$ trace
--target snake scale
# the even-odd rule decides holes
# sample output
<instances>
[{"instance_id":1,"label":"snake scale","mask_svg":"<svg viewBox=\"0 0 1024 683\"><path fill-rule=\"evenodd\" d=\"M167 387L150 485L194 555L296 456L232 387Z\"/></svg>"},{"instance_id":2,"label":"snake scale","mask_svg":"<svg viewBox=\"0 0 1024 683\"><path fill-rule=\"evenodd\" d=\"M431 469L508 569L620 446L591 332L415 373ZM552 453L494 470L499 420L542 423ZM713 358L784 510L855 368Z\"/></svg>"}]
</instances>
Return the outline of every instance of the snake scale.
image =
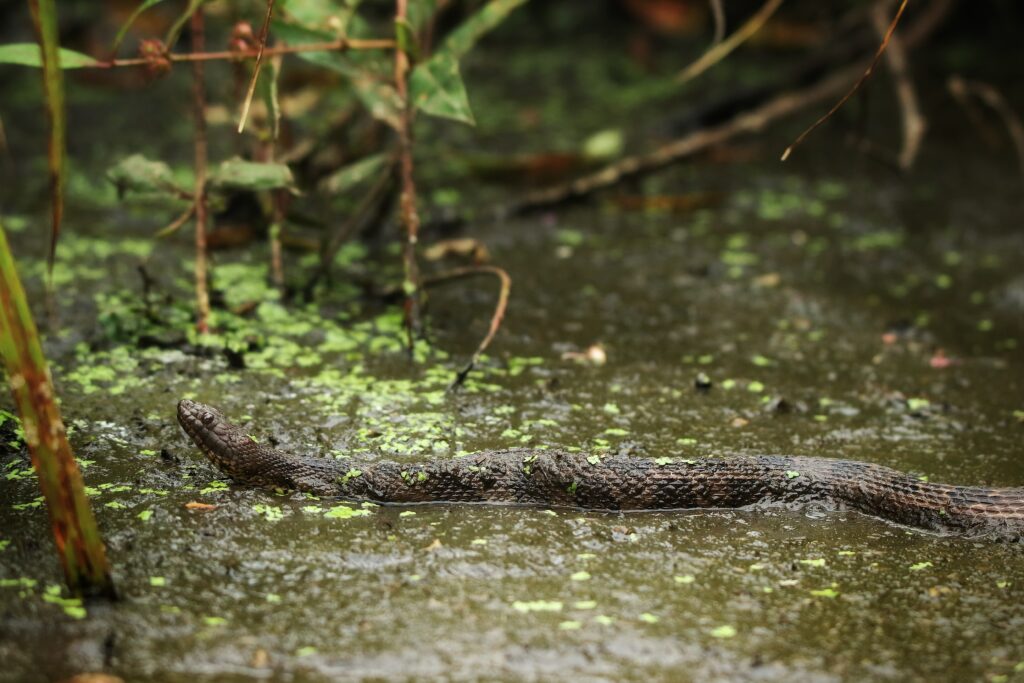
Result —
<instances>
[{"instance_id":1,"label":"snake scale","mask_svg":"<svg viewBox=\"0 0 1024 683\"><path fill-rule=\"evenodd\" d=\"M303 457L285 453L256 442L212 407L185 398L178 403L178 422L201 451L223 472L243 484L294 490L351 500L399 504L433 502L511 504L615 511L708 508L735 508L776 505L797 508L813 504L835 509L850 509L900 524L941 532L1016 542L1024 541L1024 488L965 487L926 482L881 465L824 457L748 456L696 459L599 456L553 450L490 451L459 458L430 460L414 465L390 461Z\"/></svg>"}]
</instances>

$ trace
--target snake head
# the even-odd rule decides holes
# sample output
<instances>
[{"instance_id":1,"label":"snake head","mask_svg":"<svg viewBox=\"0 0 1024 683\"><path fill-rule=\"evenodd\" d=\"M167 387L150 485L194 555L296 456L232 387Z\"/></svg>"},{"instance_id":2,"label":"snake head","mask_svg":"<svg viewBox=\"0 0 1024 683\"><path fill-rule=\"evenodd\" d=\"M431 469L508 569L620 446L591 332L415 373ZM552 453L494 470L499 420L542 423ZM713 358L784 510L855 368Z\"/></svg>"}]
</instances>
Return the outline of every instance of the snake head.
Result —
<instances>
[{"instance_id":1,"label":"snake head","mask_svg":"<svg viewBox=\"0 0 1024 683\"><path fill-rule=\"evenodd\" d=\"M197 445L203 446L197 438L206 431L215 432L220 424L227 424L226 418L216 409L211 406L189 399L181 399L178 404L177 413L179 423L192 439L197 441Z\"/></svg>"},{"instance_id":2,"label":"snake head","mask_svg":"<svg viewBox=\"0 0 1024 683\"><path fill-rule=\"evenodd\" d=\"M216 408L188 399L182 399L178 404L177 414L179 423L191 439L214 465L235 480L252 485L306 491L320 495L335 494L334 480L338 474L337 463L298 458L257 443L241 428L232 424Z\"/></svg>"},{"instance_id":3,"label":"snake head","mask_svg":"<svg viewBox=\"0 0 1024 683\"><path fill-rule=\"evenodd\" d=\"M244 480L253 463L247 461L256 444L239 428L229 422L220 411L208 405L188 399L182 399L178 404L177 414L179 423L192 440L211 461L231 476Z\"/></svg>"}]
</instances>

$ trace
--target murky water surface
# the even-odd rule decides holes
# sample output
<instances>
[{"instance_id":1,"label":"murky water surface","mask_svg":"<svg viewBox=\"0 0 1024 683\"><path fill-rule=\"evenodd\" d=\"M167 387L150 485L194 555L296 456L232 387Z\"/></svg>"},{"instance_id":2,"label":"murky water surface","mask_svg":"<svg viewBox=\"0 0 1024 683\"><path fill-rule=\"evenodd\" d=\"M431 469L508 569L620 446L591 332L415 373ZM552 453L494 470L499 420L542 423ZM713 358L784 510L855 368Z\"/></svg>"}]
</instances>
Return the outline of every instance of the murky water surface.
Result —
<instances>
[{"instance_id":1,"label":"murky water surface","mask_svg":"<svg viewBox=\"0 0 1024 683\"><path fill-rule=\"evenodd\" d=\"M153 248L146 231L158 227L145 211L72 211L58 273L63 331L47 341L54 372L123 599L112 605L63 602L45 516L25 454L9 421L1 426L0 472L0 680L45 681L87 670L109 670L129 680L799 680L1023 680L1024 672L1024 553L1020 547L933 536L848 512L767 510L624 514L455 506L371 508L233 487L200 457L174 423L174 404L183 395L216 404L257 437L291 450L324 455L356 451L413 461L508 446L552 446L695 457L748 453L818 455L880 462L937 481L1024 486L1024 352L1024 245L1016 177L989 159L970 163L935 141L909 182L856 159L826 133L790 166L772 161L788 130L765 138L760 162L680 166L628 191L670 195L699 191L721 192L719 205L684 214L623 209L611 201L508 223L470 226L515 280L510 312L487 360L461 393L443 391L486 328L495 285L487 280L449 285L431 297L432 345L419 348L414 363L403 354L400 312L366 300L353 283L392 272L398 259L367 260L358 248L345 251L334 286L313 306L279 304L265 284L266 253L260 248L216 254L223 337L204 347L180 343L173 326L187 319L188 239ZM39 256L38 220L14 217L14 248ZM144 257L156 279L147 323L135 265ZM562 358L595 345L607 354L604 366ZM27 259L22 267L37 294L41 263ZM289 265L297 279L308 261L294 254ZM714 383L706 393L693 386L700 372ZM165 303L176 292L183 309Z\"/></svg>"}]
</instances>

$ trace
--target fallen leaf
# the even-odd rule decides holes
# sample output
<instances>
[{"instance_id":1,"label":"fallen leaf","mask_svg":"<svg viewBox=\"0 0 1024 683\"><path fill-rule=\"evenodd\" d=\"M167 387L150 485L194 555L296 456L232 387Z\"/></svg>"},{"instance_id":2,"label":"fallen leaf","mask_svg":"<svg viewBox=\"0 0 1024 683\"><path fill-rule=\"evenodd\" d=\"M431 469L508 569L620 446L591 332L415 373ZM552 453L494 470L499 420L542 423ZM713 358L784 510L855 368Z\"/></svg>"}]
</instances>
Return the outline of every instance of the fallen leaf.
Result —
<instances>
[{"instance_id":1,"label":"fallen leaf","mask_svg":"<svg viewBox=\"0 0 1024 683\"><path fill-rule=\"evenodd\" d=\"M477 265L490 261L490 255L486 246L476 238L465 238L444 240L434 243L423 252L425 260L436 261L449 257L453 257L469 259Z\"/></svg>"},{"instance_id":2,"label":"fallen leaf","mask_svg":"<svg viewBox=\"0 0 1024 683\"><path fill-rule=\"evenodd\" d=\"M218 506L211 504L194 501L189 501L191 502L186 503L184 507L190 510L199 510L206 511L213 510L218 508Z\"/></svg>"},{"instance_id":3,"label":"fallen leaf","mask_svg":"<svg viewBox=\"0 0 1024 683\"><path fill-rule=\"evenodd\" d=\"M599 344L594 344L589 347L583 352L564 352L561 357L564 360L569 360L596 365L604 365L607 361L607 356L603 347Z\"/></svg>"}]
</instances>

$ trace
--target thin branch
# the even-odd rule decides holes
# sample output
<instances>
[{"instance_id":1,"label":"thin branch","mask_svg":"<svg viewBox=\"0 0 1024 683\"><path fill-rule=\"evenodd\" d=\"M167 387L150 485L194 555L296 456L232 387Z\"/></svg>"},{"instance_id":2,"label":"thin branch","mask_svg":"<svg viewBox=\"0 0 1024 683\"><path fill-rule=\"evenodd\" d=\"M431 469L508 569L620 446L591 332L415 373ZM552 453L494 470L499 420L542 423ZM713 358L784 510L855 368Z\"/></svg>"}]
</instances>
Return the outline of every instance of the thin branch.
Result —
<instances>
[{"instance_id":1,"label":"thin branch","mask_svg":"<svg viewBox=\"0 0 1024 683\"><path fill-rule=\"evenodd\" d=\"M424 279L421 286L428 287L478 275L493 275L499 279L500 285L499 296L490 323L488 331L465 367L457 373L456 377L449 389L454 389L462 385L496 335L506 312L511 288L511 278L505 270L499 267L488 265L479 265L453 269Z\"/></svg>"},{"instance_id":2,"label":"thin branch","mask_svg":"<svg viewBox=\"0 0 1024 683\"><path fill-rule=\"evenodd\" d=\"M269 28L273 12L275 0L267 0L267 10L264 22L262 26L259 38L258 51L252 75L243 105L237 130L240 135L243 132L252 100L254 96L257 83L265 51Z\"/></svg>"},{"instance_id":3,"label":"thin branch","mask_svg":"<svg viewBox=\"0 0 1024 683\"><path fill-rule=\"evenodd\" d=\"M808 87L783 93L751 111L741 114L720 125L696 131L675 140L647 154L624 158L594 173L563 184L531 193L500 211L501 215L516 215L570 201L616 184L626 178L656 170L741 134L759 131L774 121L841 92L864 68L859 64L839 71L827 78Z\"/></svg>"},{"instance_id":4,"label":"thin branch","mask_svg":"<svg viewBox=\"0 0 1024 683\"><path fill-rule=\"evenodd\" d=\"M517 200L494 211L495 218L522 214L582 198L592 193L612 186L626 179L656 170L741 134L756 132L777 120L839 93L849 86L865 68L865 60L859 60L848 66L832 70L830 75L824 76L806 86L783 92L755 107L737 115L718 125L704 128L678 138L647 154L626 157L590 174L571 181L529 193ZM904 35L905 45L912 47L926 40L947 14L952 4L952 0L935 0L907 29ZM817 66L809 73L801 72L798 80L802 82L817 75L820 70Z\"/></svg>"},{"instance_id":5,"label":"thin branch","mask_svg":"<svg viewBox=\"0 0 1024 683\"><path fill-rule=\"evenodd\" d=\"M194 61L192 65L193 77L194 153L195 190L194 195L196 224L195 229L195 240L196 254L195 273L197 312L197 330L201 333L208 333L210 308L207 279L207 254L206 233L208 216L206 190L207 159L206 108L204 66L202 61ZM205 39L204 12L200 6L191 16L191 29L193 48L200 53L204 49Z\"/></svg>"},{"instance_id":6,"label":"thin branch","mask_svg":"<svg viewBox=\"0 0 1024 683\"><path fill-rule=\"evenodd\" d=\"M879 60L886 49L898 23L908 3L908 0L902 0L901 4L887 30L870 64L850 90L825 114L802 133L798 137L792 144L787 147L781 156L781 161L786 161L794 149L803 142L806 137L826 121L848 101L871 76Z\"/></svg>"},{"instance_id":7,"label":"thin branch","mask_svg":"<svg viewBox=\"0 0 1024 683\"><path fill-rule=\"evenodd\" d=\"M887 65L893 77L896 92L901 111L902 127L902 146L898 159L899 167L904 170L911 168L918 153L927 127L927 122L921 112L915 90L909 74L907 55L903 40L900 36L890 35L888 48L885 54ZM878 3L872 7L871 16L872 22L880 38L884 38L887 27L887 9L884 4Z\"/></svg>"},{"instance_id":8,"label":"thin branch","mask_svg":"<svg viewBox=\"0 0 1024 683\"><path fill-rule=\"evenodd\" d=\"M721 0L711 0L709 1L714 23L714 34L712 44L713 47L721 43L725 37L726 23L724 8Z\"/></svg>"},{"instance_id":9,"label":"thin branch","mask_svg":"<svg viewBox=\"0 0 1024 683\"><path fill-rule=\"evenodd\" d=\"M976 81L967 81L959 76L952 76L948 83L949 90L964 107L968 106L968 96L973 95L977 97L1000 116L1010 136L1015 148L1023 179L1024 179L1024 125L1019 117L1008 104L999 91L989 84Z\"/></svg>"},{"instance_id":10,"label":"thin branch","mask_svg":"<svg viewBox=\"0 0 1024 683\"><path fill-rule=\"evenodd\" d=\"M388 39L340 39L335 41L312 43L297 45L283 45L264 49L263 57L311 52L342 52L352 50L390 50L395 48L395 41ZM171 62L185 62L256 59L260 56L258 49L247 50L206 52L197 50L187 53L167 53L164 57ZM83 65L79 68L107 68L141 66L149 64L152 60L145 57L114 59Z\"/></svg>"},{"instance_id":11,"label":"thin branch","mask_svg":"<svg viewBox=\"0 0 1024 683\"><path fill-rule=\"evenodd\" d=\"M166 237L174 233L182 227L194 214L196 210L196 203L192 202L184 211L168 225L155 234L156 239Z\"/></svg>"},{"instance_id":12,"label":"thin branch","mask_svg":"<svg viewBox=\"0 0 1024 683\"><path fill-rule=\"evenodd\" d=\"M391 163L383 170L344 223L340 227L332 236L321 252L321 258L319 266L304 287L307 297L311 295L313 289L320 280L327 276L333 263L335 256L342 245L361 230L378 211L387 196L392 185L394 173Z\"/></svg>"},{"instance_id":13,"label":"thin branch","mask_svg":"<svg viewBox=\"0 0 1024 683\"><path fill-rule=\"evenodd\" d=\"M699 75L723 59L758 31L780 6L783 0L767 0L763 6L736 31L729 38L715 44L710 48L698 59L682 71L676 79L677 83L683 83Z\"/></svg>"}]
</instances>

